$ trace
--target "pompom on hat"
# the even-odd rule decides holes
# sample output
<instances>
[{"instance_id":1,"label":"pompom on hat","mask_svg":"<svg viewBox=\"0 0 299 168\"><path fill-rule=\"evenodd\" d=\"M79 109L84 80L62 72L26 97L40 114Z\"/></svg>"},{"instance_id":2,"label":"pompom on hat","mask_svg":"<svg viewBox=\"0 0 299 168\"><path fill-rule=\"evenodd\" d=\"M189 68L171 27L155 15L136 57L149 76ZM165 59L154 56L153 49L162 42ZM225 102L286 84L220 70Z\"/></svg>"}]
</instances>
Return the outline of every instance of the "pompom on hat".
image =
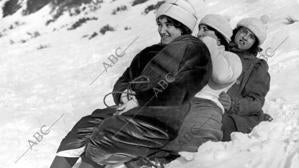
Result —
<instances>
[{"instance_id":1,"label":"pompom on hat","mask_svg":"<svg viewBox=\"0 0 299 168\"><path fill-rule=\"evenodd\" d=\"M269 19L266 15L263 15L260 19L252 17L246 18L245 18L241 20L237 23L237 27L241 27L240 26L248 28L248 29L253 32L258 39L259 41L259 45L263 44L266 39L267 35L267 27L266 25Z\"/></svg>"},{"instance_id":2,"label":"pompom on hat","mask_svg":"<svg viewBox=\"0 0 299 168\"><path fill-rule=\"evenodd\" d=\"M197 22L196 11L189 1L187 0L167 0L157 9L156 14L156 18L160 17L161 15L165 15L174 19L185 25L187 27L188 27L192 32Z\"/></svg>"},{"instance_id":3,"label":"pompom on hat","mask_svg":"<svg viewBox=\"0 0 299 168\"><path fill-rule=\"evenodd\" d=\"M231 26L228 20L224 17L220 15L214 14L209 14L205 16L201 19L199 25L202 24L206 25L216 30L224 36L226 41L229 43L231 39L233 33L232 30Z\"/></svg>"}]
</instances>

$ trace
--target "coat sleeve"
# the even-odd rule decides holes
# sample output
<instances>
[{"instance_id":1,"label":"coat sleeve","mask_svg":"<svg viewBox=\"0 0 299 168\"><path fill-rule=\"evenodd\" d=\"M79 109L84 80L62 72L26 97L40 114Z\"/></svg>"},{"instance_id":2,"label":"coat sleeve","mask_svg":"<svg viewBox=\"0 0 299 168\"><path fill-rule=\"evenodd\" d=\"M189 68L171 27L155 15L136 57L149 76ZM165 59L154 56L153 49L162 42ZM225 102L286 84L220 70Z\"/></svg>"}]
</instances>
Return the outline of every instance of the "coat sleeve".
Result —
<instances>
[{"instance_id":1,"label":"coat sleeve","mask_svg":"<svg viewBox=\"0 0 299 168\"><path fill-rule=\"evenodd\" d=\"M225 51L223 46L218 46L216 40L210 37L205 37L201 40L205 43L209 50L211 56L212 62L212 71L211 82L217 83L215 84L218 85L226 85L226 86L236 81L237 79L240 75L242 71L242 64L240 58L235 54L234 53Z\"/></svg>"},{"instance_id":2,"label":"coat sleeve","mask_svg":"<svg viewBox=\"0 0 299 168\"><path fill-rule=\"evenodd\" d=\"M127 89L128 87L128 82L130 81L131 75L131 70L129 66L122 75L117 81L114 86L113 91L114 92L121 92ZM120 99L121 93L113 93L113 98L116 105L120 104Z\"/></svg>"},{"instance_id":3,"label":"coat sleeve","mask_svg":"<svg viewBox=\"0 0 299 168\"><path fill-rule=\"evenodd\" d=\"M185 94L184 93L185 97L183 98L183 102L188 99L192 97L204 87L208 82L210 78L212 70L211 59L209 51L207 47L201 42L195 42L195 44L193 43L189 44L186 48L184 56L182 61L179 67L178 74L177 73L175 82L169 84L168 89L170 92L172 90L171 95L178 90L184 90Z\"/></svg>"},{"instance_id":4,"label":"coat sleeve","mask_svg":"<svg viewBox=\"0 0 299 168\"><path fill-rule=\"evenodd\" d=\"M140 74L137 73L140 73L142 67L141 66L141 57L146 51L146 49L136 55L133 59L130 65L125 71L122 75L117 81L114 86L113 91L114 92L121 92L127 89L129 85L129 82L133 80L133 79ZM120 98L121 94L119 93L113 93L113 98L116 105L120 104Z\"/></svg>"},{"instance_id":5,"label":"coat sleeve","mask_svg":"<svg viewBox=\"0 0 299 168\"><path fill-rule=\"evenodd\" d=\"M254 115L260 112L261 111L264 104L266 94L268 93L270 86L270 76L268 72L268 67L269 69L267 62L263 60L262 60L257 63L256 64L248 79L247 83L246 83L244 88L242 91L242 97L240 98L232 98L232 108L229 110L233 113L240 115Z\"/></svg>"}]
</instances>

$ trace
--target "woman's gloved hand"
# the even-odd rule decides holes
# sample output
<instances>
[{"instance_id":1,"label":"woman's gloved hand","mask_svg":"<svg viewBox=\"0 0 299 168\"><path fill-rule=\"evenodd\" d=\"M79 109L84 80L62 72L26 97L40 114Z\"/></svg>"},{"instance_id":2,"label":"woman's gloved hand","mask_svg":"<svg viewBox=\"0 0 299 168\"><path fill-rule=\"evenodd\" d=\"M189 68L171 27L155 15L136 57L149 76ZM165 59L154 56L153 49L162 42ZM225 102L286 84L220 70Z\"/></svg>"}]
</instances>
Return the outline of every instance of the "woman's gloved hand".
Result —
<instances>
[{"instance_id":1,"label":"woman's gloved hand","mask_svg":"<svg viewBox=\"0 0 299 168\"><path fill-rule=\"evenodd\" d=\"M125 90L122 94L120 99L122 104L119 105L117 109L118 113L117 111L116 115L121 115L121 114L130 110L134 108L139 106L138 102L135 96L135 92L131 90Z\"/></svg>"},{"instance_id":2,"label":"woman's gloved hand","mask_svg":"<svg viewBox=\"0 0 299 168\"><path fill-rule=\"evenodd\" d=\"M125 89L127 90L124 90L122 94L121 93L120 101L122 104L126 104L129 100L135 98L136 100L135 96L135 92L129 89Z\"/></svg>"}]
</instances>

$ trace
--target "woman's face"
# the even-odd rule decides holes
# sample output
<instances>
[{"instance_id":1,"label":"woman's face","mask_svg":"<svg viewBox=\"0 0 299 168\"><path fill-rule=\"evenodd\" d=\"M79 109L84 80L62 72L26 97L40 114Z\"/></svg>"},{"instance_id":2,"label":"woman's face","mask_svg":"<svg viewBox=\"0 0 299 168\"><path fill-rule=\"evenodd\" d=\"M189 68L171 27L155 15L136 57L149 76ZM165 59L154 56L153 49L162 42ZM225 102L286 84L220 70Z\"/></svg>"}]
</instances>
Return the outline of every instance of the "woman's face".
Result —
<instances>
[{"instance_id":1,"label":"woman's face","mask_svg":"<svg viewBox=\"0 0 299 168\"><path fill-rule=\"evenodd\" d=\"M197 36L199 39L204 37L208 36L215 39L217 42L219 46L220 42L218 38L213 30L209 29L209 27L203 24L200 24L198 27L198 32Z\"/></svg>"},{"instance_id":2,"label":"woman's face","mask_svg":"<svg viewBox=\"0 0 299 168\"><path fill-rule=\"evenodd\" d=\"M182 35L182 33L180 29L176 28L173 24L168 22L168 20L164 17L160 17L162 18L158 18L157 23L158 27L158 31L160 35L161 39L161 43L164 44L168 44L178 37Z\"/></svg>"},{"instance_id":3,"label":"woman's face","mask_svg":"<svg viewBox=\"0 0 299 168\"><path fill-rule=\"evenodd\" d=\"M237 44L238 49L243 50L247 50L251 48L254 44L256 41L257 40L255 35L247 28L243 27L241 27L237 32L234 39L234 43Z\"/></svg>"}]
</instances>

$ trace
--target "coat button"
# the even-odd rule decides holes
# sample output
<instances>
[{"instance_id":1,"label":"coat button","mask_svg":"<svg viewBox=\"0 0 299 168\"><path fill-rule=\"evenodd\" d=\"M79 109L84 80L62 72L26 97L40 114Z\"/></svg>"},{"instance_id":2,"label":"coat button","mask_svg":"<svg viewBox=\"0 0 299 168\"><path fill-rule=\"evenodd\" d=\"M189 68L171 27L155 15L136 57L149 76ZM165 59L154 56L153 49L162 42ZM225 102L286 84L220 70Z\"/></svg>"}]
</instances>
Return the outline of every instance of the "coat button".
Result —
<instances>
[{"instance_id":1,"label":"coat button","mask_svg":"<svg viewBox=\"0 0 299 168\"><path fill-rule=\"evenodd\" d=\"M236 83L238 86L240 84L240 80L237 80Z\"/></svg>"}]
</instances>

